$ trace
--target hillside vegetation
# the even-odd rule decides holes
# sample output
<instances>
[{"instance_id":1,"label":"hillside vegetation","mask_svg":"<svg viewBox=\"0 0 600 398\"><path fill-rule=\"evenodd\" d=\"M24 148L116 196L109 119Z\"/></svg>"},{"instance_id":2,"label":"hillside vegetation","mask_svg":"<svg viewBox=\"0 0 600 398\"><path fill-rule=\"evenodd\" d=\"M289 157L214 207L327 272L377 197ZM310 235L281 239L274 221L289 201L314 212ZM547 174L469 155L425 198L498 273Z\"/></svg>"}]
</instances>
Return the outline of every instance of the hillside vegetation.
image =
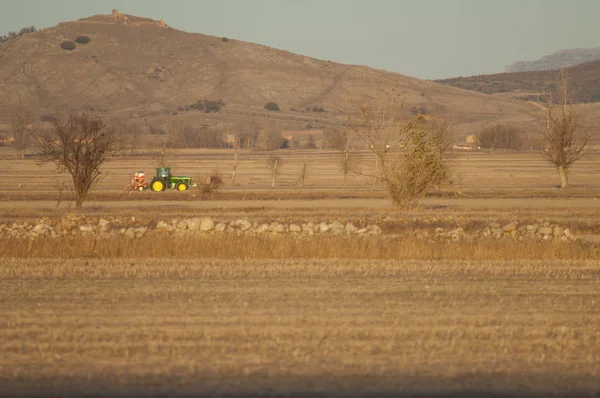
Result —
<instances>
[{"instance_id":1,"label":"hillside vegetation","mask_svg":"<svg viewBox=\"0 0 600 398\"><path fill-rule=\"evenodd\" d=\"M514 98L530 101L540 98L543 100L547 93L555 89L560 76L560 70L555 70L505 73L435 80L439 83L468 90L489 94L514 93ZM565 68L573 95L573 102L578 103L600 102L600 60Z\"/></svg>"}]
</instances>

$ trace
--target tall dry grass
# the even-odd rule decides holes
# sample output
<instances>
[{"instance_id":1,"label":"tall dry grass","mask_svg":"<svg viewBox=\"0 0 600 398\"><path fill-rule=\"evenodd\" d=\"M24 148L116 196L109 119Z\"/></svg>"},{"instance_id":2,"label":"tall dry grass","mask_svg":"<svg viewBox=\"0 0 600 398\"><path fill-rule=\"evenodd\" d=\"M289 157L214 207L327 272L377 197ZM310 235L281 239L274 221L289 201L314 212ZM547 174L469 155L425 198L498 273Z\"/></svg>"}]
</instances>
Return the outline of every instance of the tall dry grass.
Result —
<instances>
[{"instance_id":1,"label":"tall dry grass","mask_svg":"<svg viewBox=\"0 0 600 398\"><path fill-rule=\"evenodd\" d=\"M507 240L500 240L449 242L430 242L409 238L393 238L382 236L358 237L335 237L301 238L290 236L226 236L221 235L178 237L154 234L133 241L122 237L100 238L90 236L66 237L57 239L45 238L35 240L5 239L0 242L0 257L7 258L144 258L208 258L231 259L370 259L459 260L536 259L548 260L563 259L600 259L600 245L546 241L519 242Z\"/></svg>"}]
</instances>

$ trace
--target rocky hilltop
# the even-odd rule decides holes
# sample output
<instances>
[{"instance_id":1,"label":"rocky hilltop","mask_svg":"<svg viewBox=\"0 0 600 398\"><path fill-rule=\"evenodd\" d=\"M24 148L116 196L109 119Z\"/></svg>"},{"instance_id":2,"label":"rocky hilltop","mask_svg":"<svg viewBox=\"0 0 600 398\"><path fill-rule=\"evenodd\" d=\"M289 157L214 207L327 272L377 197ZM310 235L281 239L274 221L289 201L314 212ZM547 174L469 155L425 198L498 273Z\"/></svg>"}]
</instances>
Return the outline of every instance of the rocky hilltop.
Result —
<instances>
[{"instance_id":1,"label":"rocky hilltop","mask_svg":"<svg viewBox=\"0 0 600 398\"><path fill-rule=\"evenodd\" d=\"M600 59L600 47L596 48L580 49L570 49L562 50L533 61L518 61L505 67L504 69L505 73L520 72L554 70L582 64L588 62L595 61Z\"/></svg>"}]
</instances>

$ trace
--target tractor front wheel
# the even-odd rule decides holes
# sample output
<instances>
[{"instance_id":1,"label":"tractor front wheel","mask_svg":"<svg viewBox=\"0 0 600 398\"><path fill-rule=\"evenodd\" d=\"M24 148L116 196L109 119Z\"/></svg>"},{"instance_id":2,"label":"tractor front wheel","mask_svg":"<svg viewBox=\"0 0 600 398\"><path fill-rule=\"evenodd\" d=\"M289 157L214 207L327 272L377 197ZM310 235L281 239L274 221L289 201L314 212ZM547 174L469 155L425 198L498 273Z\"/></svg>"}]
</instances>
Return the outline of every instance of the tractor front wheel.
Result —
<instances>
[{"instance_id":1,"label":"tractor front wheel","mask_svg":"<svg viewBox=\"0 0 600 398\"><path fill-rule=\"evenodd\" d=\"M189 188L187 183L183 181L181 181L177 183L176 188L179 191L185 191Z\"/></svg>"},{"instance_id":2,"label":"tractor front wheel","mask_svg":"<svg viewBox=\"0 0 600 398\"><path fill-rule=\"evenodd\" d=\"M165 190L167 186L166 182L163 178L157 177L155 177L151 182L150 187L152 191L158 192L163 191Z\"/></svg>"},{"instance_id":3,"label":"tractor front wheel","mask_svg":"<svg viewBox=\"0 0 600 398\"><path fill-rule=\"evenodd\" d=\"M144 186L141 185L137 187L138 191L143 191L145 189Z\"/></svg>"}]
</instances>

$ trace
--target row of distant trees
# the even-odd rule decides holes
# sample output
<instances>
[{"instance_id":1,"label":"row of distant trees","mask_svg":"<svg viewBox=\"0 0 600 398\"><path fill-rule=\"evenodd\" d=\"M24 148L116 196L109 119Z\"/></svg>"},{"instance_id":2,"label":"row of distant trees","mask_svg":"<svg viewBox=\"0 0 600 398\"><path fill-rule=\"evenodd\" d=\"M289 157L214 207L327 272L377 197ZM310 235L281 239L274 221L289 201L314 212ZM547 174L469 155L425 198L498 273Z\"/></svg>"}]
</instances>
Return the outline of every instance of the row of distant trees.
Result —
<instances>
[{"instance_id":1,"label":"row of distant trees","mask_svg":"<svg viewBox=\"0 0 600 398\"><path fill-rule=\"evenodd\" d=\"M239 149L245 148L270 151L283 148L289 148L296 144L283 134L283 129L274 122L263 125L257 122L241 123L226 127L219 127L204 125L197 126L188 124L178 119L173 120L165 124L142 121L122 119L106 120L117 136L117 151L121 153L128 153L133 154L150 150L156 146L156 142L165 142L170 148L228 148L235 147ZM11 142L19 157L23 158L26 150L35 144L35 136L39 134L47 134L48 127L61 115L45 115L38 119L29 105L29 101L25 98L12 105L11 115ZM310 136L304 145L309 148L316 147L314 137Z\"/></svg>"},{"instance_id":2,"label":"row of distant trees","mask_svg":"<svg viewBox=\"0 0 600 398\"><path fill-rule=\"evenodd\" d=\"M426 193L446 179L450 167L448 131L449 124L437 124L417 114L406 123L401 118L402 98L397 90L387 91L381 88L378 94L362 104L359 110L349 118L348 127L344 130L327 130L324 139L341 153L340 160L345 179L351 173L361 174L355 162L352 139L360 139L374 156L375 166L370 174L374 184L382 183L396 206L407 209L413 208ZM73 111L68 114L58 114L49 119L52 127L31 135L31 111L25 101L14 108L11 123L15 147L21 156L32 138L38 161L42 163L53 163L71 175L76 198L76 207L80 208L89 191L101 174L100 168L107 157L119 149L122 142L122 131L131 132L133 142L142 134L140 129L127 125L125 121L108 121ZM560 92L561 104L548 103L542 110L544 121L541 138L545 146L541 153L546 160L555 166L563 188L568 185L568 169L582 157L590 135L581 131L578 115L569 104L566 78L562 76ZM182 140L190 145L199 143L193 140L203 140L203 144L215 144L221 132L203 127L195 128L172 121L164 131L150 125L151 131L156 138L154 154L160 167L164 165L175 140ZM254 146L261 130L256 125L240 125L233 134L234 165L231 180L234 185L238 159L238 148ZM265 150L281 147L282 131L273 125L262 128ZM267 165L273 176L273 186L283 163L281 157L273 155L268 158ZM299 179L302 186L308 171L308 162L305 158ZM496 131L496 135L502 137L504 133Z\"/></svg>"},{"instance_id":3,"label":"row of distant trees","mask_svg":"<svg viewBox=\"0 0 600 398\"><path fill-rule=\"evenodd\" d=\"M29 26L31 27L26 27L21 29L17 32L10 32L6 35L0 36L0 43L3 43L7 41L23 35L26 34L36 32L36 30L35 26Z\"/></svg>"}]
</instances>

